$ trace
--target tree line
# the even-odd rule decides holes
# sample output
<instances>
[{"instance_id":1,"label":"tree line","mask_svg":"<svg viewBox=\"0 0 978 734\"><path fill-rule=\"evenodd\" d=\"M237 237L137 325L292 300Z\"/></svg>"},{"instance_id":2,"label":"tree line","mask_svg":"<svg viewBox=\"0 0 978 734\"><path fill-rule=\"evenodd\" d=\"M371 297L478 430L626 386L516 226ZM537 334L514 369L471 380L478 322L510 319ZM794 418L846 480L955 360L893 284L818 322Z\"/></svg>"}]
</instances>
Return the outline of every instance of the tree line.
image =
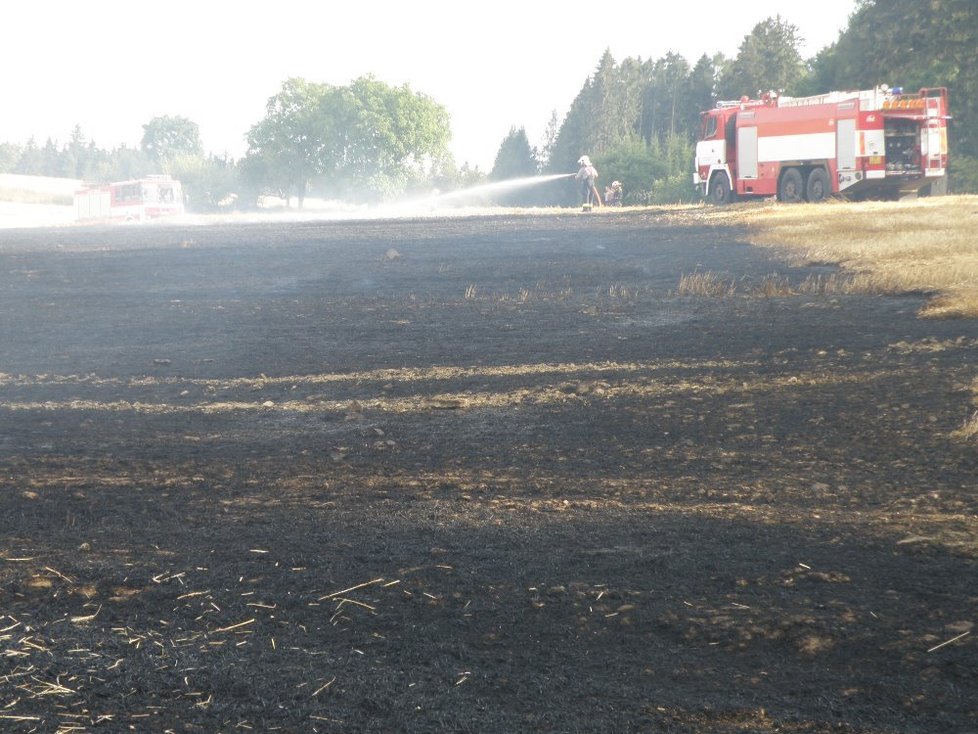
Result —
<instances>
[{"instance_id":1,"label":"tree line","mask_svg":"<svg viewBox=\"0 0 978 734\"><path fill-rule=\"evenodd\" d=\"M248 130L246 156L236 161L203 153L196 124L182 117L159 117L147 122L139 148L100 149L76 127L66 145L0 143L0 172L63 176L105 183L165 171L181 179L195 210L214 209L236 198L239 205L252 204L267 193L303 201L307 195L351 201L374 202L432 188L448 191L492 180L575 171L580 154L589 153L607 185L614 178L624 183L625 203L642 204L687 201L692 198L691 169L701 112L715 105L718 99L735 99L769 89L797 97L885 84L913 90L927 86L947 86L950 96L951 188L959 192L978 192L977 156L971 149L978 139L978 6L973 0L925 0L927 13L922 11L921 0L860 0L836 41L806 61L799 52L803 39L798 28L778 16L757 23L730 59L719 53L704 54L693 63L673 52L656 59L628 58L617 61L605 50L561 121L554 112L539 145L531 145L524 128L514 126L500 144L492 169L487 174L466 164L459 167L448 150L450 126L446 109L426 95L364 76L343 87L290 78L267 103L264 117ZM564 180L498 203L553 205L574 204L575 190Z\"/></svg>"},{"instance_id":2,"label":"tree line","mask_svg":"<svg viewBox=\"0 0 978 734\"><path fill-rule=\"evenodd\" d=\"M963 193L978 193L978 82L978 3L968 0L859 0L838 39L811 59L803 59L799 51L803 39L798 28L778 16L760 21L743 40L734 58L705 54L693 63L671 52L658 59L625 58L618 64L607 50L578 94L561 124L550 126L542 147L530 149L522 129L513 129L500 150L490 177L507 178L515 171L525 175L533 160L542 172L575 171L577 157L588 152L606 183L615 178L624 184L626 203L639 204L672 202L692 199L691 168L701 113L723 99L734 100L772 89L790 96L809 96L836 90L868 89L884 83L911 91L926 87L948 87L950 102L950 189ZM573 195L565 190L563 204Z\"/></svg>"}]
</instances>

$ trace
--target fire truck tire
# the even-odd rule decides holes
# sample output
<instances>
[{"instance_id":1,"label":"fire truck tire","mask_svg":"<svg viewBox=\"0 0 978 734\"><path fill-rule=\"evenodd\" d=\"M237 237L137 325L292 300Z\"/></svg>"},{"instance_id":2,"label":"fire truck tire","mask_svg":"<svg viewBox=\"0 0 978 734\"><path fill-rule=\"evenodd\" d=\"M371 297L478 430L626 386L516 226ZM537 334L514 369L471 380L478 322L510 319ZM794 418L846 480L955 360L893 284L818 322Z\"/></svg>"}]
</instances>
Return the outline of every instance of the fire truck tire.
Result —
<instances>
[{"instance_id":1,"label":"fire truck tire","mask_svg":"<svg viewBox=\"0 0 978 734\"><path fill-rule=\"evenodd\" d=\"M722 173L716 173L710 181L709 192L709 198L712 203L716 205L722 205L730 203L732 199L730 185L727 176Z\"/></svg>"},{"instance_id":2,"label":"fire truck tire","mask_svg":"<svg viewBox=\"0 0 978 734\"><path fill-rule=\"evenodd\" d=\"M779 201L787 203L795 203L803 200L804 182L801 172L796 168L792 167L786 169L782 174L778 187L777 197Z\"/></svg>"},{"instance_id":3,"label":"fire truck tire","mask_svg":"<svg viewBox=\"0 0 978 734\"><path fill-rule=\"evenodd\" d=\"M830 192L829 181L828 176L824 168L819 167L815 167L809 174L806 185L805 192L805 197L808 202L815 203L823 201Z\"/></svg>"}]
</instances>

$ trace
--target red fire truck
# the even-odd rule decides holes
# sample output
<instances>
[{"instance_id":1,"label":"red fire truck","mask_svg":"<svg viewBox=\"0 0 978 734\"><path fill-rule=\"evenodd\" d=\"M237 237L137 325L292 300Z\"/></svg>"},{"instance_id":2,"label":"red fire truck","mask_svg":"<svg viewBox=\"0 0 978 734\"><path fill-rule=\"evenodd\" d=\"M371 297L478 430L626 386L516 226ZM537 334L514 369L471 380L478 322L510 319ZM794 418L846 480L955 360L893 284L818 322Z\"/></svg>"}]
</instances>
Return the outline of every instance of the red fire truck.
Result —
<instances>
[{"instance_id":1,"label":"red fire truck","mask_svg":"<svg viewBox=\"0 0 978 734\"><path fill-rule=\"evenodd\" d=\"M696 148L694 183L701 194L714 203L723 204L737 198L776 196L781 202L818 201L836 193L855 198L869 196L893 198L912 193L947 193L947 150L948 96L946 88L926 88L910 94L884 85L872 90L830 93L797 99L768 92L760 98L718 103L716 107L701 114L701 136Z\"/></svg>"},{"instance_id":2,"label":"red fire truck","mask_svg":"<svg viewBox=\"0 0 978 734\"><path fill-rule=\"evenodd\" d=\"M167 175L150 175L145 178L99 185L88 186L75 192L74 199L77 221L90 220L141 222L185 213L181 183Z\"/></svg>"}]
</instances>

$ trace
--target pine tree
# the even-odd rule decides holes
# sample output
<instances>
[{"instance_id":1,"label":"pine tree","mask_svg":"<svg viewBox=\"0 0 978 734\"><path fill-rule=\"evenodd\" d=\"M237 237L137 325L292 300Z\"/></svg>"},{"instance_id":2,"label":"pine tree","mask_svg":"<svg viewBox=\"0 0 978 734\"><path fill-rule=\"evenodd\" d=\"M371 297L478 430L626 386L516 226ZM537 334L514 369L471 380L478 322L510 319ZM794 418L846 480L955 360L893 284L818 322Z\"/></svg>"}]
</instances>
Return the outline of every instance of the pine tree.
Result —
<instances>
[{"instance_id":1,"label":"pine tree","mask_svg":"<svg viewBox=\"0 0 978 734\"><path fill-rule=\"evenodd\" d=\"M724 72L719 83L723 96L734 99L744 95L754 96L763 91L770 90L781 91L789 89L800 80L804 72L804 66L798 49L802 40L798 33L798 28L777 16L757 24L742 42L737 56Z\"/></svg>"},{"instance_id":2,"label":"pine tree","mask_svg":"<svg viewBox=\"0 0 978 734\"><path fill-rule=\"evenodd\" d=\"M536 157L530 145L524 128L517 129L513 127L502 142L496 156L493 167L489 175L489 180L498 181L535 175L539 171Z\"/></svg>"}]
</instances>

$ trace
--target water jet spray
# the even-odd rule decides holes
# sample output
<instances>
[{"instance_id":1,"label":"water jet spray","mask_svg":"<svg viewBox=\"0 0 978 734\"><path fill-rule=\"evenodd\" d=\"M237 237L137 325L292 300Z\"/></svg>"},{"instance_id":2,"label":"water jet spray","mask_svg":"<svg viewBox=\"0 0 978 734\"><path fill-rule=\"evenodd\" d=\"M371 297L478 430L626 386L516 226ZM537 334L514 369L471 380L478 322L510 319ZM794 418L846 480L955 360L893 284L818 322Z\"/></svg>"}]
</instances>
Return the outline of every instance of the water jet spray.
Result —
<instances>
[{"instance_id":1,"label":"water jet spray","mask_svg":"<svg viewBox=\"0 0 978 734\"><path fill-rule=\"evenodd\" d=\"M438 194L433 198L437 202L457 202L470 198L512 193L513 191L573 176L576 174L553 174L551 175L541 175L505 180L483 184L443 194Z\"/></svg>"},{"instance_id":2,"label":"water jet spray","mask_svg":"<svg viewBox=\"0 0 978 734\"><path fill-rule=\"evenodd\" d=\"M510 179L482 184L444 193L436 192L426 197L396 203L385 206L383 210L400 215L416 212L424 212L428 213L445 208L457 208L484 205L489 197L505 194L561 179L572 177L576 174L549 174Z\"/></svg>"}]
</instances>

